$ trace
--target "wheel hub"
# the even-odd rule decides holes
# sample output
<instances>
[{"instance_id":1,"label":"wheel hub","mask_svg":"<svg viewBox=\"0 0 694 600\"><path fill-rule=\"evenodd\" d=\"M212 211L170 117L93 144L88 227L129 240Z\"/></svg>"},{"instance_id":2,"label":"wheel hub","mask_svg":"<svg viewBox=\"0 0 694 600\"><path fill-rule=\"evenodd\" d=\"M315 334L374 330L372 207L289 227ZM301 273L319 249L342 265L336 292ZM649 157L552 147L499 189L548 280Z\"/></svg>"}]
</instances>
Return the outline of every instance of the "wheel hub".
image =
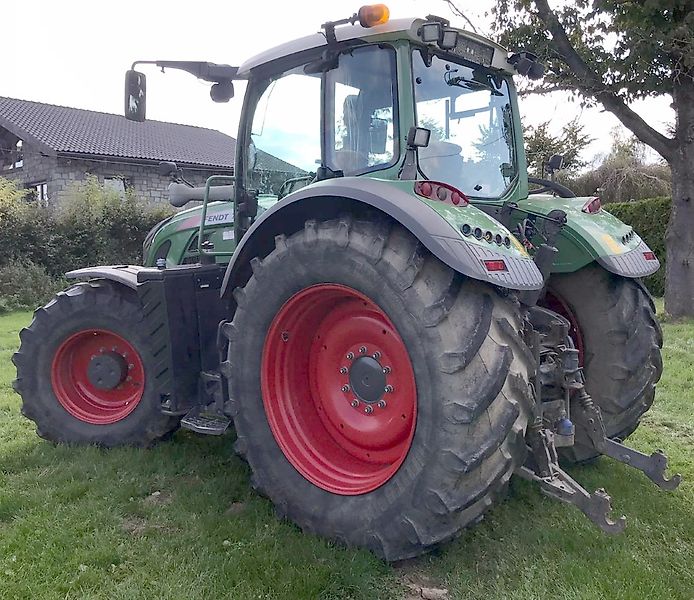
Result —
<instances>
[{"instance_id":1,"label":"wheel hub","mask_svg":"<svg viewBox=\"0 0 694 600\"><path fill-rule=\"evenodd\" d=\"M87 376L90 383L96 388L103 390L110 390L114 389L124 381L127 375L128 369L128 365L124 357L115 352L110 352L93 356L90 361L87 368Z\"/></svg>"},{"instance_id":2,"label":"wheel hub","mask_svg":"<svg viewBox=\"0 0 694 600\"><path fill-rule=\"evenodd\" d=\"M273 320L265 341L261 371L263 401L270 428L285 456L304 477L322 489L344 495L366 494L392 478L406 457L415 432L417 400L413 369L406 348L395 327L383 310L372 300L356 290L337 284L318 284L298 292L283 305Z\"/></svg>"},{"instance_id":3,"label":"wheel hub","mask_svg":"<svg viewBox=\"0 0 694 600\"><path fill-rule=\"evenodd\" d=\"M56 350L51 365L51 381L55 397L67 412L81 421L96 425L107 425L124 419L137 407L143 396L145 381L144 364L136 348L126 339L113 331L101 329L83 329L63 340Z\"/></svg>"},{"instance_id":4,"label":"wheel hub","mask_svg":"<svg viewBox=\"0 0 694 600\"><path fill-rule=\"evenodd\" d=\"M349 380L352 391L356 395L358 399L368 404L375 404L382 398L385 390L386 382L386 376L380 363L375 358L368 356L363 356L356 359L349 370Z\"/></svg>"}]
</instances>

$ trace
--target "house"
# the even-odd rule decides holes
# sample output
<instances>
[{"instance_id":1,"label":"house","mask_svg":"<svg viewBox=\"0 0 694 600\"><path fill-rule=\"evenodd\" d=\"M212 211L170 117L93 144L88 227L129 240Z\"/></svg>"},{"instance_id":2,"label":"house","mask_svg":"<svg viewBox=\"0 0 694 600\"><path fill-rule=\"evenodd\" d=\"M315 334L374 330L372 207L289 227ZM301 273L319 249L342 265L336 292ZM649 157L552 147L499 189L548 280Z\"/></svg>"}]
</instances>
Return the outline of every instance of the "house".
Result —
<instances>
[{"instance_id":1,"label":"house","mask_svg":"<svg viewBox=\"0 0 694 600\"><path fill-rule=\"evenodd\" d=\"M34 190L36 199L44 204L58 205L75 183L83 179L89 174L97 176L102 183L121 192L130 187L139 197L156 202L166 202L169 178L158 174L157 167L161 161L174 161L183 169L184 177L196 185L202 185L210 175L233 175L236 140L218 131L199 127L151 120L142 123L129 121L119 115L53 105L4 97L0 97L0 177L18 181L22 187ZM304 173L300 169L266 153L258 152L258 169L266 172L258 181L282 181Z\"/></svg>"}]
</instances>

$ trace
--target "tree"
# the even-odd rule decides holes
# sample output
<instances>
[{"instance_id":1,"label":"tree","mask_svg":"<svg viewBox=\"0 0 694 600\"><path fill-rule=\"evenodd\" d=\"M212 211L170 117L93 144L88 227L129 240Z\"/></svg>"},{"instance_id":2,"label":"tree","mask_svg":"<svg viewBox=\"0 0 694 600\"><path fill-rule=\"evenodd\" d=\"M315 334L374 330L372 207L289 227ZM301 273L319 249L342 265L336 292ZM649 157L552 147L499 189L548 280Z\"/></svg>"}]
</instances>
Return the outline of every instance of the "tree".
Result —
<instances>
[{"instance_id":1,"label":"tree","mask_svg":"<svg viewBox=\"0 0 694 600\"><path fill-rule=\"evenodd\" d=\"M585 104L600 104L615 115L639 140L659 153L670 166L672 174L672 211L666 239L667 261L665 306L672 316L694 316L694 168L694 3L690 0L574 0L551 9L548 0L497 0L495 8L496 26L501 42L510 47L533 49L548 66L547 76L535 91L565 90L579 94ZM635 99L669 93L677 117L671 136L662 134L632 109L628 104Z\"/></svg>"},{"instance_id":2,"label":"tree","mask_svg":"<svg viewBox=\"0 0 694 600\"><path fill-rule=\"evenodd\" d=\"M552 135L549 130L551 121L546 121L535 126L523 126L526 153L528 164L528 171L530 175L541 178L545 177L545 164L553 154L561 154L564 158L564 176L572 176L589 164L580 157L581 153L594 139L584 131L584 126L577 117L562 127L559 135Z\"/></svg>"},{"instance_id":3,"label":"tree","mask_svg":"<svg viewBox=\"0 0 694 600\"><path fill-rule=\"evenodd\" d=\"M595 162L595 167L571 178L568 182L562 181L579 196L599 195L603 202L620 202L667 196L672 194L670 169L664 161L654 162L647 161L646 146L633 136L624 137L619 128L615 128L612 133L613 139L610 153Z\"/></svg>"}]
</instances>

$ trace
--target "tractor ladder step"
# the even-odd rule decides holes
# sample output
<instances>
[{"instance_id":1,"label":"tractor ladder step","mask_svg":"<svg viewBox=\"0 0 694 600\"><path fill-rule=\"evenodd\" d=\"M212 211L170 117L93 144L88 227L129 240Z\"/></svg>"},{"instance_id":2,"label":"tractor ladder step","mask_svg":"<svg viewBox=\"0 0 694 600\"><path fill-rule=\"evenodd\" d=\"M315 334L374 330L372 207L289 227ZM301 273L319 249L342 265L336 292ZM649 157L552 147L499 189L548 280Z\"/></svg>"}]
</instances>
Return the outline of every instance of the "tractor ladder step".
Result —
<instances>
[{"instance_id":1,"label":"tractor ladder step","mask_svg":"<svg viewBox=\"0 0 694 600\"><path fill-rule=\"evenodd\" d=\"M195 432L200 434L211 435L224 435L232 421L225 416L210 412L204 412L210 407L202 406L197 406L188 412L181 420L181 427Z\"/></svg>"}]
</instances>

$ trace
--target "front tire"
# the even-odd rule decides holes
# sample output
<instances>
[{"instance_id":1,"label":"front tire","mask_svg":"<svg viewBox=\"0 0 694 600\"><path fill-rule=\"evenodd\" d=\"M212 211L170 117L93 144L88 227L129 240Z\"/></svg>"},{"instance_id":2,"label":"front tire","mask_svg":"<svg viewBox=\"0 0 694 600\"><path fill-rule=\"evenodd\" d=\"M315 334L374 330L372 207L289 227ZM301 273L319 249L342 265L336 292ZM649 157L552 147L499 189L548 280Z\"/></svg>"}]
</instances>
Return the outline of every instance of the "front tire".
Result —
<instances>
[{"instance_id":1,"label":"front tire","mask_svg":"<svg viewBox=\"0 0 694 600\"><path fill-rule=\"evenodd\" d=\"M171 434L178 426L180 419L162 414L158 389L158 379L165 375L155 355L157 350L156 337L152 335L134 292L105 281L93 281L75 285L60 293L44 307L37 310L31 325L20 332L21 346L12 358L18 372L13 386L23 399L22 414L35 422L38 435L50 441L61 443L94 444L109 447L121 445L147 446Z\"/></svg>"},{"instance_id":2,"label":"front tire","mask_svg":"<svg viewBox=\"0 0 694 600\"><path fill-rule=\"evenodd\" d=\"M461 528L478 521L525 459L524 435L532 405L528 383L533 362L519 334L522 324L516 304L498 294L491 286L458 275L427 252L408 232L395 225L343 219L323 222L307 221L305 228L288 238L278 235L274 251L265 258L252 260L253 277L234 293L238 305L232 323L227 324L229 389L237 435L236 450L250 462L253 487L271 499L278 512L304 529L351 545L365 547L389 561L412 557L455 536Z\"/></svg>"},{"instance_id":3,"label":"front tire","mask_svg":"<svg viewBox=\"0 0 694 600\"><path fill-rule=\"evenodd\" d=\"M587 391L601 410L608 438L624 440L638 427L641 417L652 405L655 395L655 386L662 374L662 332L657 320L652 298L637 281L610 273L594 263L574 273L553 275L550 279L544 305L568 318L572 325L570 333L579 350L583 365ZM599 456L590 443L585 432L578 427L575 446L561 450L562 460L571 463L590 461Z\"/></svg>"}]
</instances>

